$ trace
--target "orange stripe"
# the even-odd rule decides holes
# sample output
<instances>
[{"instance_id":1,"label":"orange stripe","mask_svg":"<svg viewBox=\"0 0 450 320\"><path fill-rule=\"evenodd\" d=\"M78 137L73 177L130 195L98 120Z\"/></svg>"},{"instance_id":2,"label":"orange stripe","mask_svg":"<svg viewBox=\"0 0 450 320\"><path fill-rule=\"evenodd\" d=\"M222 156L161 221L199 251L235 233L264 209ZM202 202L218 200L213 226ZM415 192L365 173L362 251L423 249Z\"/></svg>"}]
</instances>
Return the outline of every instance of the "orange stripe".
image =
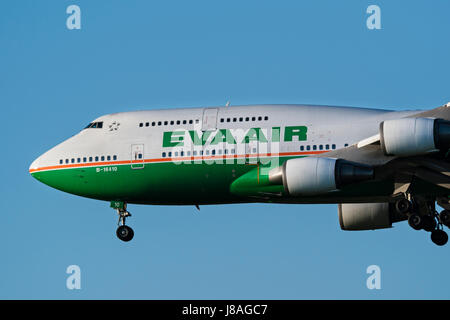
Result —
<instances>
[{"instance_id":1,"label":"orange stripe","mask_svg":"<svg viewBox=\"0 0 450 320\"><path fill-rule=\"evenodd\" d=\"M249 158L265 156L284 156L307 155L311 155L322 154L328 151L311 151L309 152L292 152L259 154L251 155L229 155L211 156L203 157L205 156L189 157L167 158L145 159L141 161L135 160L104 162L83 163L51 166L43 167L29 170L30 173L41 171L53 170L60 169L79 168L88 167L105 166L112 165L135 164L148 163L163 162L178 161L187 161L220 159L243 158Z\"/></svg>"}]
</instances>

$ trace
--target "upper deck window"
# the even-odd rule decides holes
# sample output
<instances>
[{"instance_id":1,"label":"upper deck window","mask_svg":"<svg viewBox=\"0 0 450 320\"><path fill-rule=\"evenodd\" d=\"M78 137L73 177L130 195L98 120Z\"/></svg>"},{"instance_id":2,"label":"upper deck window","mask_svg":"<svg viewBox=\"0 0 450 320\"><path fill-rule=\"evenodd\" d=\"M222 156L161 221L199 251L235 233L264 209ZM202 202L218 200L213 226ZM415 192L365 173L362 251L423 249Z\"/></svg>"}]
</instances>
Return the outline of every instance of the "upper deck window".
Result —
<instances>
[{"instance_id":1,"label":"upper deck window","mask_svg":"<svg viewBox=\"0 0 450 320\"><path fill-rule=\"evenodd\" d=\"M103 126L103 122L92 122L94 123L89 123L85 128L85 129L92 128L100 128L100 130Z\"/></svg>"}]
</instances>

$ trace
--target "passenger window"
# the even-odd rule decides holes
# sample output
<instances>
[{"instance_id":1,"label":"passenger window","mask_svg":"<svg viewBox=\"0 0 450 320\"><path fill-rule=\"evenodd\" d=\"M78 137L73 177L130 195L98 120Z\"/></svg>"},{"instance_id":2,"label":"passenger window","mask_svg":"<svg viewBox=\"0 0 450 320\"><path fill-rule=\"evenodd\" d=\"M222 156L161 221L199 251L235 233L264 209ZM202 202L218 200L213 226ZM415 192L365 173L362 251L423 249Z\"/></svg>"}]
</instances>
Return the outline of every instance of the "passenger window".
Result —
<instances>
[{"instance_id":1,"label":"passenger window","mask_svg":"<svg viewBox=\"0 0 450 320\"><path fill-rule=\"evenodd\" d=\"M65 163L68 164L69 163L69 159L65 159Z\"/></svg>"},{"instance_id":2,"label":"passenger window","mask_svg":"<svg viewBox=\"0 0 450 320\"><path fill-rule=\"evenodd\" d=\"M186 124L188 122L185 120L183 120L183 124Z\"/></svg>"},{"instance_id":3,"label":"passenger window","mask_svg":"<svg viewBox=\"0 0 450 320\"><path fill-rule=\"evenodd\" d=\"M143 123L141 123L140 122L139 127L143 127Z\"/></svg>"},{"instance_id":4,"label":"passenger window","mask_svg":"<svg viewBox=\"0 0 450 320\"><path fill-rule=\"evenodd\" d=\"M97 155L95 158L96 163L98 160L99 162L99 157Z\"/></svg>"},{"instance_id":5,"label":"passenger window","mask_svg":"<svg viewBox=\"0 0 450 320\"><path fill-rule=\"evenodd\" d=\"M249 121L249 117L247 117L246 116L245 121Z\"/></svg>"},{"instance_id":6,"label":"passenger window","mask_svg":"<svg viewBox=\"0 0 450 320\"><path fill-rule=\"evenodd\" d=\"M178 151L174 152L175 156L176 158L178 155Z\"/></svg>"},{"instance_id":7,"label":"passenger window","mask_svg":"<svg viewBox=\"0 0 450 320\"><path fill-rule=\"evenodd\" d=\"M163 159L164 158L166 157L166 153L164 151L162 154Z\"/></svg>"},{"instance_id":8,"label":"passenger window","mask_svg":"<svg viewBox=\"0 0 450 320\"><path fill-rule=\"evenodd\" d=\"M75 159L73 157L71 160L71 163L75 163Z\"/></svg>"},{"instance_id":9,"label":"passenger window","mask_svg":"<svg viewBox=\"0 0 450 320\"><path fill-rule=\"evenodd\" d=\"M105 157L103 156L101 156L101 161L104 161L105 159Z\"/></svg>"},{"instance_id":10,"label":"passenger window","mask_svg":"<svg viewBox=\"0 0 450 320\"><path fill-rule=\"evenodd\" d=\"M323 150L323 145L320 145L319 148L319 150Z\"/></svg>"},{"instance_id":11,"label":"passenger window","mask_svg":"<svg viewBox=\"0 0 450 320\"><path fill-rule=\"evenodd\" d=\"M252 121L255 121L256 119L256 117L252 117Z\"/></svg>"},{"instance_id":12,"label":"passenger window","mask_svg":"<svg viewBox=\"0 0 450 320\"><path fill-rule=\"evenodd\" d=\"M152 122L152 124L150 125L155 126L156 124L156 122Z\"/></svg>"},{"instance_id":13,"label":"passenger window","mask_svg":"<svg viewBox=\"0 0 450 320\"><path fill-rule=\"evenodd\" d=\"M161 126L162 124L162 122L160 121L158 121L158 126Z\"/></svg>"},{"instance_id":14,"label":"passenger window","mask_svg":"<svg viewBox=\"0 0 450 320\"><path fill-rule=\"evenodd\" d=\"M300 151L304 151L304 146L300 146Z\"/></svg>"},{"instance_id":15,"label":"passenger window","mask_svg":"<svg viewBox=\"0 0 450 320\"><path fill-rule=\"evenodd\" d=\"M348 147L348 143L347 142L344 146L344 147Z\"/></svg>"},{"instance_id":16,"label":"passenger window","mask_svg":"<svg viewBox=\"0 0 450 320\"><path fill-rule=\"evenodd\" d=\"M306 151L307 149L309 152L310 148L310 145L307 145L306 147Z\"/></svg>"},{"instance_id":17,"label":"passenger window","mask_svg":"<svg viewBox=\"0 0 450 320\"><path fill-rule=\"evenodd\" d=\"M334 144L332 144L332 149L336 149L336 145Z\"/></svg>"},{"instance_id":18,"label":"passenger window","mask_svg":"<svg viewBox=\"0 0 450 320\"><path fill-rule=\"evenodd\" d=\"M242 122L243 121L243 117L240 117L239 120L239 122Z\"/></svg>"},{"instance_id":19,"label":"passenger window","mask_svg":"<svg viewBox=\"0 0 450 320\"><path fill-rule=\"evenodd\" d=\"M183 158L184 154L184 151L181 151L180 153L180 157L181 155Z\"/></svg>"},{"instance_id":20,"label":"passenger window","mask_svg":"<svg viewBox=\"0 0 450 320\"><path fill-rule=\"evenodd\" d=\"M216 154L216 150L214 148L211 152L212 155L215 155Z\"/></svg>"},{"instance_id":21,"label":"passenger window","mask_svg":"<svg viewBox=\"0 0 450 320\"><path fill-rule=\"evenodd\" d=\"M189 120L189 124L193 124L193 120Z\"/></svg>"},{"instance_id":22,"label":"passenger window","mask_svg":"<svg viewBox=\"0 0 450 320\"><path fill-rule=\"evenodd\" d=\"M142 153L139 153L138 155L138 159L142 159Z\"/></svg>"},{"instance_id":23,"label":"passenger window","mask_svg":"<svg viewBox=\"0 0 450 320\"><path fill-rule=\"evenodd\" d=\"M220 122L223 123L224 121L223 117L222 119L221 117Z\"/></svg>"},{"instance_id":24,"label":"passenger window","mask_svg":"<svg viewBox=\"0 0 450 320\"><path fill-rule=\"evenodd\" d=\"M63 160L62 159L58 162L61 164L63 164Z\"/></svg>"},{"instance_id":25,"label":"passenger window","mask_svg":"<svg viewBox=\"0 0 450 320\"><path fill-rule=\"evenodd\" d=\"M195 149L193 152L193 156L196 156L197 155L197 151Z\"/></svg>"},{"instance_id":26,"label":"passenger window","mask_svg":"<svg viewBox=\"0 0 450 320\"><path fill-rule=\"evenodd\" d=\"M258 121L261 121L262 119L262 117L260 115L258 118Z\"/></svg>"},{"instance_id":27,"label":"passenger window","mask_svg":"<svg viewBox=\"0 0 450 320\"><path fill-rule=\"evenodd\" d=\"M329 150L329 144L328 144L325 146L326 150Z\"/></svg>"},{"instance_id":28,"label":"passenger window","mask_svg":"<svg viewBox=\"0 0 450 320\"><path fill-rule=\"evenodd\" d=\"M268 120L268 116L265 116L264 119L265 120L267 121Z\"/></svg>"},{"instance_id":29,"label":"passenger window","mask_svg":"<svg viewBox=\"0 0 450 320\"><path fill-rule=\"evenodd\" d=\"M197 125L199 123L199 119L196 119L195 122Z\"/></svg>"},{"instance_id":30,"label":"passenger window","mask_svg":"<svg viewBox=\"0 0 450 320\"><path fill-rule=\"evenodd\" d=\"M168 157L172 157L172 152L168 152Z\"/></svg>"},{"instance_id":31,"label":"passenger window","mask_svg":"<svg viewBox=\"0 0 450 320\"><path fill-rule=\"evenodd\" d=\"M181 123L180 120L177 120L176 124L179 125Z\"/></svg>"},{"instance_id":32,"label":"passenger window","mask_svg":"<svg viewBox=\"0 0 450 320\"><path fill-rule=\"evenodd\" d=\"M146 122L145 125L147 127L149 127L149 122Z\"/></svg>"},{"instance_id":33,"label":"passenger window","mask_svg":"<svg viewBox=\"0 0 450 320\"><path fill-rule=\"evenodd\" d=\"M109 160L110 162L111 158L108 154L107 159L108 162Z\"/></svg>"},{"instance_id":34,"label":"passenger window","mask_svg":"<svg viewBox=\"0 0 450 320\"><path fill-rule=\"evenodd\" d=\"M81 158L77 158L77 163L80 163L81 162Z\"/></svg>"},{"instance_id":35,"label":"passenger window","mask_svg":"<svg viewBox=\"0 0 450 320\"><path fill-rule=\"evenodd\" d=\"M170 125L174 125L174 121L172 121L174 120L170 121Z\"/></svg>"},{"instance_id":36,"label":"passenger window","mask_svg":"<svg viewBox=\"0 0 450 320\"><path fill-rule=\"evenodd\" d=\"M164 121L164 125L168 125L168 121Z\"/></svg>"},{"instance_id":37,"label":"passenger window","mask_svg":"<svg viewBox=\"0 0 450 320\"><path fill-rule=\"evenodd\" d=\"M230 122L232 120L229 118L227 118L227 122Z\"/></svg>"},{"instance_id":38,"label":"passenger window","mask_svg":"<svg viewBox=\"0 0 450 320\"><path fill-rule=\"evenodd\" d=\"M313 145L313 150L317 150L317 146L315 145Z\"/></svg>"},{"instance_id":39,"label":"passenger window","mask_svg":"<svg viewBox=\"0 0 450 320\"><path fill-rule=\"evenodd\" d=\"M83 157L83 162L86 163L87 162L87 158L85 157Z\"/></svg>"},{"instance_id":40,"label":"passenger window","mask_svg":"<svg viewBox=\"0 0 450 320\"><path fill-rule=\"evenodd\" d=\"M89 157L89 162L92 162L93 160L93 158L91 157Z\"/></svg>"},{"instance_id":41,"label":"passenger window","mask_svg":"<svg viewBox=\"0 0 450 320\"><path fill-rule=\"evenodd\" d=\"M187 151L187 156L190 156L191 152L189 151Z\"/></svg>"},{"instance_id":42,"label":"passenger window","mask_svg":"<svg viewBox=\"0 0 450 320\"><path fill-rule=\"evenodd\" d=\"M113 157L113 160L117 160L117 156L115 154Z\"/></svg>"},{"instance_id":43,"label":"passenger window","mask_svg":"<svg viewBox=\"0 0 450 320\"><path fill-rule=\"evenodd\" d=\"M237 118L233 118L233 122L237 122Z\"/></svg>"}]
</instances>

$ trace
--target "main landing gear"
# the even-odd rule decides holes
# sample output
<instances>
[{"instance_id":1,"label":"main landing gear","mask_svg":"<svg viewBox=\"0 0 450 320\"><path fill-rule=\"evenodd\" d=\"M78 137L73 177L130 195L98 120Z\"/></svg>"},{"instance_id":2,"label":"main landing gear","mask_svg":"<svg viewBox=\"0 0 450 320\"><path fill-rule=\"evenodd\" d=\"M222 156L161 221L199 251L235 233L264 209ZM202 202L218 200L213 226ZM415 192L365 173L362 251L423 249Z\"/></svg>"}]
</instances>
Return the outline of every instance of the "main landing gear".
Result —
<instances>
[{"instance_id":1,"label":"main landing gear","mask_svg":"<svg viewBox=\"0 0 450 320\"><path fill-rule=\"evenodd\" d=\"M444 210L438 214L436 210L434 201L428 201L417 199L411 196L397 200L395 204L395 208L398 213L407 215L408 219L408 223L414 230L424 230L431 233L431 238L432 242L439 246L445 245L448 241L448 236L444 230L444 225L450 228L450 211Z\"/></svg>"},{"instance_id":2,"label":"main landing gear","mask_svg":"<svg viewBox=\"0 0 450 320\"><path fill-rule=\"evenodd\" d=\"M110 206L116 210L119 216L118 225L119 226L116 231L116 234L119 239L125 242L132 240L134 236L134 232L132 228L126 225L125 226L126 219L127 217L131 217L131 213L126 210L126 203L113 201Z\"/></svg>"}]
</instances>

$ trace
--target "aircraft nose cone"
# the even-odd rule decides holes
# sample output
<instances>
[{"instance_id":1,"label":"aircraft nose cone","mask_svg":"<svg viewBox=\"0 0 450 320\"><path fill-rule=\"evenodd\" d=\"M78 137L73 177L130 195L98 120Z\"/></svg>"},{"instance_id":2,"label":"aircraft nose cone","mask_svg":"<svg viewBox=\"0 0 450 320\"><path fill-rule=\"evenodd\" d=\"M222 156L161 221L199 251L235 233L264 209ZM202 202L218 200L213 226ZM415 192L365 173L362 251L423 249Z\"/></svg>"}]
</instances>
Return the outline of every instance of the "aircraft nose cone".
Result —
<instances>
[{"instance_id":1,"label":"aircraft nose cone","mask_svg":"<svg viewBox=\"0 0 450 320\"><path fill-rule=\"evenodd\" d=\"M29 172L32 176L33 174L33 173L37 171L37 170L40 166L40 162L41 156L37 158L31 163L31 164L29 168Z\"/></svg>"}]
</instances>

